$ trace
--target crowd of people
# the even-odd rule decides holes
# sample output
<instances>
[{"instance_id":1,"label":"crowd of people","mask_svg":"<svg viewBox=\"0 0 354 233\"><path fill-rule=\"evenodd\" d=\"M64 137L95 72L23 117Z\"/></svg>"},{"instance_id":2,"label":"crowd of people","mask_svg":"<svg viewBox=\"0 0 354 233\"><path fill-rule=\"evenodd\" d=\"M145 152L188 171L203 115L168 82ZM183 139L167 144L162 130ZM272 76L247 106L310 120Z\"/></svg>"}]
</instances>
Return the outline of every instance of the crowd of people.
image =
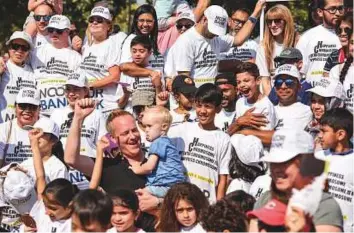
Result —
<instances>
[{"instance_id":1,"label":"crowd of people","mask_svg":"<svg viewBox=\"0 0 354 233\"><path fill-rule=\"evenodd\" d=\"M135 11L129 33L121 32L113 22L115 16L106 0L97 2L92 6L85 35L81 37L73 22L65 14L62 0L28 0L29 13L22 30L13 32L6 44L6 55L0 59L0 207L1 231L10 232L267 232L354 232L353 207L354 187L353 118L354 60L353 10L341 0L313 0L309 8L313 26L302 34L297 31L292 13L285 4L269 4L264 0L258 0L253 10L237 2L230 8L210 4L210 0L198 0L194 7L184 0L154 0L153 5L143 4ZM263 9L265 9L263 38L250 37Z\"/></svg>"}]
</instances>

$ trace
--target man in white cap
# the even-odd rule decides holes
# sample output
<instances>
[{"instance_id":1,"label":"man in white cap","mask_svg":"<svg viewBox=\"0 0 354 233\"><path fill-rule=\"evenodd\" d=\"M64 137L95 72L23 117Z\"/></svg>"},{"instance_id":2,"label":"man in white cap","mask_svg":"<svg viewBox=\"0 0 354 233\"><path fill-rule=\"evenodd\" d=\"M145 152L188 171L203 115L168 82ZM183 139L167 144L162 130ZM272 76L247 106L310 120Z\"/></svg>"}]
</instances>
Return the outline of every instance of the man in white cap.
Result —
<instances>
[{"instance_id":1,"label":"man in white cap","mask_svg":"<svg viewBox=\"0 0 354 233\"><path fill-rule=\"evenodd\" d=\"M3 122L11 120L15 117L15 100L18 93L21 88L28 87L35 88L35 82L32 69L26 62L29 56L30 52L33 48L32 38L25 32L19 31L15 31L10 38L6 43L7 47L8 45L9 59L4 66L0 63L0 74L1 78L0 83L0 109L1 113L0 122Z\"/></svg>"},{"instance_id":2,"label":"man in white cap","mask_svg":"<svg viewBox=\"0 0 354 233\"><path fill-rule=\"evenodd\" d=\"M31 64L34 71L37 83L37 87L40 91L41 105L41 113L49 117L53 109L66 107L67 103L65 101L63 85L66 81L68 76L78 68L81 61L81 55L70 48L68 38L69 34L70 22L66 16L62 15L53 15L51 18L47 27L46 27L51 39L51 43L40 47L35 50L31 60Z\"/></svg>"},{"instance_id":3,"label":"man in white cap","mask_svg":"<svg viewBox=\"0 0 354 233\"><path fill-rule=\"evenodd\" d=\"M226 10L219 6L215 5L210 6L204 11L204 15L200 21L195 26L179 37L173 46L175 51L173 58L169 61L167 58L166 65L167 67L169 62L173 62L174 70L177 72L172 75L184 74L194 79L197 87L205 83L213 83L218 71L218 58L220 53L228 51L233 46L238 46L244 43L252 31L263 6L265 2L264 0L259 0L254 10L254 11L238 34L234 36L226 35L228 16Z\"/></svg>"}]
</instances>

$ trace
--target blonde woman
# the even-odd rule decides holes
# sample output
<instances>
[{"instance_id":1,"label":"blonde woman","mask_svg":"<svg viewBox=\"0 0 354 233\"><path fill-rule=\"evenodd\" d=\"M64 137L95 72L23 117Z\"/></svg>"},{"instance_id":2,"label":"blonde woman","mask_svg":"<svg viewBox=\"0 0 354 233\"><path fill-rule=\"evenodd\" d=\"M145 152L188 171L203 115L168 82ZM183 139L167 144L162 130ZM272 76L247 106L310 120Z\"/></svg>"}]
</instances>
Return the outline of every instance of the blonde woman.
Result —
<instances>
[{"instance_id":1,"label":"blonde woman","mask_svg":"<svg viewBox=\"0 0 354 233\"><path fill-rule=\"evenodd\" d=\"M287 7L283 5L277 4L268 10L265 16L266 25L264 34L264 38L259 47L256 58L256 63L259 69L262 80L262 86L264 94L269 94L271 87L271 78L275 68L274 64L273 59L281 53L283 49L294 46L295 36L295 32L294 21L292 15L290 11Z\"/></svg>"}]
</instances>

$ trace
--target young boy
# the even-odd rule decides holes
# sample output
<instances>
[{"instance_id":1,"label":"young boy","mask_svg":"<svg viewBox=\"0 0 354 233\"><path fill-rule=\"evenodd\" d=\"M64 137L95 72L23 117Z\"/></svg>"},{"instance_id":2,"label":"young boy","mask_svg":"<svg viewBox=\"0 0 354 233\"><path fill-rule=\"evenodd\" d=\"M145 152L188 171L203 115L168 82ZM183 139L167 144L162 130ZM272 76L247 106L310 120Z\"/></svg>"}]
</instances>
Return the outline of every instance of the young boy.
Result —
<instances>
[{"instance_id":1,"label":"young boy","mask_svg":"<svg viewBox=\"0 0 354 233\"><path fill-rule=\"evenodd\" d=\"M194 102L194 96L197 89L193 80L185 75L177 75L174 79L172 85L172 90L174 98L178 104L178 107L170 111L170 113L172 116L172 122L171 126L174 126L184 122L192 122L196 120L196 115L194 107L193 108Z\"/></svg>"},{"instance_id":2,"label":"young boy","mask_svg":"<svg viewBox=\"0 0 354 233\"><path fill-rule=\"evenodd\" d=\"M221 110L222 94L221 90L215 84L207 83L198 88L195 96L196 112L199 122L186 122L170 129L169 135L173 140L180 154L182 155L183 163L187 171L187 175L191 183L197 185L204 193L211 203L224 197L226 191L227 181L227 176L229 173L228 165L230 160L231 148L230 139L228 135L216 127L214 122L215 116Z\"/></svg>"},{"instance_id":3,"label":"young boy","mask_svg":"<svg viewBox=\"0 0 354 233\"><path fill-rule=\"evenodd\" d=\"M354 231L353 218L353 203L354 189L353 191L354 184L353 180L354 172L354 168L353 164L354 160L353 146L350 140L353 135L353 115L348 110L341 108L338 108L327 111L320 120L320 128L319 139L323 150L316 152L315 157L324 159L329 162L328 171L328 175L329 191L338 203L342 211L344 220L344 232L350 232Z\"/></svg>"},{"instance_id":4,"label":"young boy","mask_svg":"<svg viewBox=\"0 0 354 233\"><path fill-rule=\"evenodd\" d=\"M150 77L131 77L122 73L120 79L120 84L117 90L117 94L120 98L119 99L119 105L127 111L132 113L132 95L134 95L134 92L140 91L154 93L156 97L162 90L162 83L163 77L159 80L154 80ZM149 65L149 58L152 52L152 45L151 41L148 36L142 35L138 35L132 39L131 44L131 51L133 62L137 65L149 69L153 69Z\"/></svg>"},{"instance_id":5,"label":"young boy","mask_svg":"<svg viewBox=\"0 0 354 233\"><path fill-rule=\"evenodd\" d=\"M147 185L146 189L153 195L159 197L164 197L168 190L173 184L185 181L184 168L179 154L176 147L172 143L171 139L166 136L172 121L172 118L169 112L166 108L159 106L155 106L145 110L143 118L143 123L145 127L146 139L151 142L149 150L149 156L147 162L139 165L132 165L132 170L139 175L147 175Z\"/></svg>"}]
</instances>

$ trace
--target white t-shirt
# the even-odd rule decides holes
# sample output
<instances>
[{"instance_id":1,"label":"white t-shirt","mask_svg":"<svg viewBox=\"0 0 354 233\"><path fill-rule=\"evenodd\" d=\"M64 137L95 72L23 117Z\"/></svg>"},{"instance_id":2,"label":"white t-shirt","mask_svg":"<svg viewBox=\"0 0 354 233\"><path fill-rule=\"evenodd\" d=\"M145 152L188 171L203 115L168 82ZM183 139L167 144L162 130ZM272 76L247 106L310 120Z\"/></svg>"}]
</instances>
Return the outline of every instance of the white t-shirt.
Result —
<instances>
[{"instance_id":1,"label":"white t-shirt","mask_svg":"<svg viewBox=\"0 0 354 233\"><path fill-rule=\"evenodd\" d=\"M178 113L174 110L170 110L170 113L172 117L172 120L171 127L178 125L184 122L186 122L185 119L186 118L185 114L180 114ZM187 121L190 122L198 121L197 120L196 112L193 108L190 112L189 110L189 117Z\"/></svg>"},{"instance_id":2,"label":"white t-shirt","mask_svg":"<svg viewBox=\"0 0 354 233\"><path fill-rule=\"evenodd\" d=\"M203 192L212 204L216 201L216 188L219 182L219 175L228 175L229 171L228 167L231 155L231 148L230 137L219 129L210 131L200 128L198 121L191 123L187 122L171 128L169 129L168 135L172 140L181 155L183 163L187 171L187 176L190 182L198 186Z\"/></svg>"},{"instance_id":3,"label":"white t-shirt","mask_svg":"<svg viewBox=\"0 0 354 233\"><path fill-rule=\"evenodd\" d=\"M45 36L39 33L37 33L35 37L33 39L34 48L38 48L40 47L51 43L49 35L47 35Z\"/></svg>"},{"instance_id":4,"label":"white t-shirt","mask_svg":"<svg viewBox=\"0 0 354 233\"><path fill-rule=\"evenodd\" d=\"M182 227L180 232L184 232L197 233L206 233L206 232L202 227L199 222L198 224L197 222L197 224L191 227Z\"/></svg>"},{"instance_id":5,"label":"white t-shirt","mask_svg":"<svg viewBox=\"0 0 354 233\"><path fill-rule=\"evenodd\" d=\"M14 162L20 163L30 157L32 157L32 152L27 131L19 127L17 123L17 118L0 124L0 160L5 158L4 165ZM7 138L9 134L10 136L8 142L8 148L5 156L4 151ZM10 134L10 125L12 128Z\"/></svg>"},{"instance_id":6,"label":"white t-shirt","mask_svg":"<svg viewBox=\"0 0 354 233\"><path fill-rule=\"evenodd\" d=\"M255 107L255 109L252 113L261 113L267 118L268 122L266 126L265 127L261 127L262 130L270 130L274 129L278 122L278 121L274 105L273 104L266 95L265 97L253 104L249 104L247 101L247 98L243 97L239 98L236 103L236 119L244 115L246 111L250 109L251 108Z\"/></svg>"},{"instance_id":7,"label":"white t-shirt","mask_svg":"<svg viewBox=\"0 0 354 233\"><path fill-rule=\"evenodd\" d=\"M36 49L31 58L31 65L34 71L35 76L40 93L41 103L41 112L49 117L53 110L59 108L63 108L68 104L64 94L64 86L69 75L75 71L79 66L81 59L81 55L75 51L69 48L57 49L50 44L47 44Z\"/></svg>"},{"instance_id":8,"label":"white t-shirt","mask_svg":"<svg viewBox=\"0 0 354 233\"><path fill-rule=\"evenodd\" d=\"M6 64L7 68L1 77L0 84L0 107L1 115L0 122L4 122L14 118L15 116L15 103L16 97L20 89L27 87L36 88L35 82L32 69L29 65L26 64L22 67L15 65L10 59Z\"/></svg>"},{"instance_id":9,"label":"white t-shirt","mask_svg":"<svg viewBox=\"0 0 354 233\"><path fill-rule=\"evenodd\" d=\"M267 191L270 190L271 184L272 179L269 174L265 174L256 178L254 182L252 184L249 190L249 194L253 196L257 201L261 195Z\"/></svg>"},{"instance_id":10,"label":"white t-shirt","mask_svg":"<svg viewBox=\"0 0 354 233\"><path fill-rule=\"evenodd\" d=\"M229 60L236 59L242 61L249 61L255 59L256 59L257 50L258 48L258 44L253 40L249 39L240 46L234 47L233 47L226 52L224 52L220 53L220 57L219 60Z\"/></svg>"},{"instance_id":11,"label":"white t-shirt","mask_svg":"<svg viewBox=\"0 0 354 233\"><path fill-rule=\"evenodd\" d=\"M207 39L198 33L194 27L193 27L178 37L174 45L172 46L166 61L166 66L165 70L169 72L168 76L172 76L177 75L177 72L182 71L189 71L191 74L191 78L193 78L197 87L198 87L205 83L214 83L216 77L218 73L218 60L221 52L226 52L233 46L234 38L229 35L222 36L211 39ZM170 73L171 71L175 72L174 74Z\"/></svg>"},{"instance_id":12,"label":"white t-shirt","mask_svg":"<svg viewBox=\"0 0 354 233\"><path fill-rule=\"evenodd\" d=\"M305 128L313 118L313 115L311 110L310 107L299 102L297 102L289 106L281 106L279 105L275 106L275 110L278 118L278 123L276 127L277 130L282 129L305 129Z\"/></svg>"},{"instance_id":13,"label":"white t-shirt","mask_svg":"<svg viewBox=\"0 0 354 233\"><path fill-rule=\"evenodd\" d=\"M236 115L236 111L230 112L228 112L223 109L217 114L216 114L214 122L216 127L217 127L223 131L224 132L226 132L229 127L234 119Z\"/></svg>"},{"instance_id":14,"label":"white t-shirt","mask_svg":"<svg viewBox=\"0 0 354 233\"><path fill-rule=\"evenodd\" d=\"M83 48L82 59L80 66L80 72L84 72L87 78L90 83L95 81L100 80L109 75L109 69L114 66L118 65L121 53L120 47L115 44L116 40L114 37L109 37L109 38L98 44L87 45ZM99 101L97 108L102 111L106 112L114 109L118 107L117 99L116 95L117 88L117 84L111 84L101 88L96 88L92 91L90 91L90 97L95 99Z\"/></svg>"},{"instance_id":15,"label":"white t-shirt","mask_svg":"<svg viewBox=\"0 0 354 233\"><path fill-rule=\"evenodd\" d=\"M354 90L354 65L351 65L348 70L347 74L343 82L343 86L345 94L345 98L344 100L345 104L345 108L351 112L353 115L353 110L354 98L353 94ZM341 71L343 67L343 64L338 64L340 65L337 65L330 70L329 77L332 78L339 80Z\"/></svg>"},{"instance_id":16,"label":"white t-shirt","mask_svg":"<svg viewBox=\"0 0 354 233\"><path fill-rule=\"evenodd\" d=\"M272 70L269 70L267 66L267 62L264 48L262 44L260 44L257 51L256 60L256 65L258 66L259 70L260 76L269 77L273 76L274 74L274 68L275 70L274 61L272 64ZM280 55L280 54L284 49L284 48L283 44L280 44L275 41L274 44L274 48L272 58L272 62L276 56Z\"/></svg>"},{"instance_id":17,"label":"white t-shirt","mask_svg":"<svg viewBox=\"0 0 354 233\"><path fill-rule=\"evenodd\" d=\"M329 192L335 199L338 203L341 209L343 215L344 225L344 232L354 232L353 212L354 184L353 180L354 174L354 154L352 149L346 153L340 154L334 154L328 150L324 151L316 152L316 157L324 159L329 162L328 171L328 176Z\"/></svg>"},{"instance_id":18,"label":"white t-shirt","mask_svg":"<svg viewBox=\"0 0 354 233\"><path fill-rule=\"evenodd\" d=\"M321 25L319 25L306 31L300 38L296 46L301 52L303 57L303 66L300 73L306 74L306 79L309 80L316 77L321 77L323 73L325 64L329 56L333 51L338 50L341 46L339 39L334 30L328 29Z\"/></svg>"},{"instance_id":19,"label":"white t-shirt","mask_svg":"<svg viewBox=\"0 0 354 233\"><path fill-rule=\"evenodd\" d=\"M227 190L226 193L227 194L228 194L234 191L241 190L247 193L249 193L249 190L251 186L251 183L245 181L241 179L233 179L229 185Z\"/></svg>"}]
</instances>

